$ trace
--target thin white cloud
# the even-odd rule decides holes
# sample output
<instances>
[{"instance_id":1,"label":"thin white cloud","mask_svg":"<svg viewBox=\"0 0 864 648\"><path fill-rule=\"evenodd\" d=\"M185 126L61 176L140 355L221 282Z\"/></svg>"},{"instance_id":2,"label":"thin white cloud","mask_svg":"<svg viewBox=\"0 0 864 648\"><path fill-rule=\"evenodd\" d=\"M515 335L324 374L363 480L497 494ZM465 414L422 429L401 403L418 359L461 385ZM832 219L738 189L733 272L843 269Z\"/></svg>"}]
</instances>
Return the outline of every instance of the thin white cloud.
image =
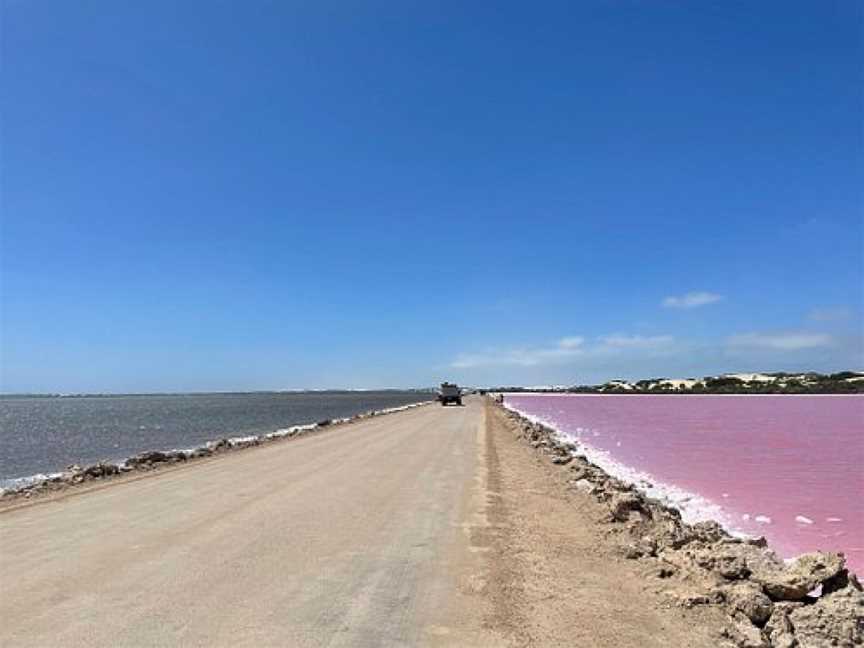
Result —
<instances>
[{"instance_id":1,"label":"thin white cloud","mask_svg":"<svg viewBox=\"0 0 864 648\"><path fill-rule=\"evenodd\" d=\"M471 368L483 366L534 366L554 363L569 360L583 353L581 347L585 339L576 335L560 339L556 346L543 348L507 349L488 350L482 353L460 354L450 365L454 368Z\"/></svg>"},{"instance_id":2,"label":"thin white cloud","mask_svg":"<svg viewBox=\"0 0 864 648\"><path fill-rule=\"evenodd\" d=\"M582 346L584 342L584 338L579 336L574 336L572 337L568 337L562 338L559 342L559 347L565 349L574 349Z\"/></svg>"},{"instance_id":3,"label":"thin white cloud","mask_svg":"<svg viewBox=\"0 0 864 648\"><path fill-rule=\"evenodd\" d=\"M679 296L668 296L662 302L662 306L669 308L687 309L691 309L718 302L724 298L720 295L715 293L701 291L703 292L692 292Z\"/></svg>"},{"instance_id":4,"label":"thin white cloud","mask_svg":"<svg viewBox=\"0 0 864 648\"><path fill-rule=\"evenodd\" d=\"M600 341L605 347L621 349L655 349L668 347L674 343L674 338L669 335L648 336L634 335L630 336L617 334L600 337Z\"/></svg>"},{"instance_id":5,"label":"thin white cloud","mask_svg":"<svg viewBox=\"0 0 864 648\"><path fill-rule=\"evenodd\" d=\"M731 336L728 340L729 347L740 348L744 347L791 351L831 346L833 340L831 336L823 333L796 332L774 334L760 333L747 333Z\"/></svg>"},{"instance_id":6,"label":"thin white cloud","mask_svg":"<svg viewBox=\"0 0 864 648\"><path fill-rule=\"evenodd\" d=\"M831 307L827 308L818 308L811 310L807 318L812 321L823 322L834 322L847 320L851 318L852 314L851 309L844 307Z\"/></svg>"},{"instance_id":7,"label":"thin white cloud","mask_svg":"<svg viewBox=\"0 0 864 648\"><path fill-rule=\"evenodd\" d=\"M486 366L520 366L524 367L567 363L584 356L601 356L608 353L629 351L636 352L670 348L674 342L674 338L668 335L654 336L629 336L616 334L601 337L591 344L586 344L586 339L578 335L561 338L555 346L512 349L493 349L478 353L469 353L461 354L451 363L450 367L462 369Z\"/></svg>"}]
</instances>

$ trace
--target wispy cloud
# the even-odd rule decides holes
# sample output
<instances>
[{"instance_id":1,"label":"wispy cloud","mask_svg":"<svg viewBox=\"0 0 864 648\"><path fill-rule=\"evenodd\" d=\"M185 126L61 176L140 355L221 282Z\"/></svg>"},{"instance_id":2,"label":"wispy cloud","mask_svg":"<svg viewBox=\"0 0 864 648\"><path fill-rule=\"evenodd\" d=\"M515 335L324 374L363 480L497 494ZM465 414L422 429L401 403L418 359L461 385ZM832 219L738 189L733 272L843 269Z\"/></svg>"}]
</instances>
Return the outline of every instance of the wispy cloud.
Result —
<instances>
[{"instance_id":1,"label":"wispy cloud","mask_svg":"<svg viewBox=\"0 0 864 648\"><path fill-rule=\"evenodd\" d=\"M492 349L479 353L460 354L450 365L454 368L471 368L483 366L503 366L507 365L524 367L555 363L571 359L583 353L581 346L584 342L583 338L576 336L560 338L557 345L552 347L509 349Z\"/></svg>"},{"instance_id":2,"label":"wispy cloud","mask_svg":"<svg viewBox=\"0 0 864 648\"><path fill-rule=\"evenodd\" d=\"M729 346L735 348L758 348L789 351L817 348L831 346L833 342L832 336L823 333L801 332L788 332L775 334L763 333L747 333L731 336L727 341Z\"/></svg>"},{"instance_id":3,"label":"wispy cloud","mask_svg":"<svg viewBox=\"0 0 864 648\"><path fill-rule=\"evenodd\" d=\"M635 335L624 335L616 334L607 336L600 337L599 341L606 347L622 349L656 349L668 347L674 343L674 338L670 335L647 336Z\"/></svg>"},{"instance_id":4,"label":"wispy cloud","mask_svg":"<svg viewBox=\"0 0 864 648\"><path fill-rule=\"evenodd\" d=\"M851 318L852 314L851 309L844 307L830 307L828 308L818 308L811 310L808 314L808 319L812 321L821 322L834 322L847 320Z\"/></svg>"},{"instance_id":5,"label":"wispy cloud","mask_svg":"<svg viewBox=\"0 0 864 648\"><path fill-rule=\"evenodd\" d=\"M668 296L662 302L662 306L669 308L687 309L691 309L718 302L724 298L721 295L709 292L691 292L680 296Z\"/></svg>"},{"instance_id":6,"label":"wispy cloud","mask_svg":"<svg viewBox=\"0 0 864 648\"><path fill-rule=\"evenodd\" d=\"M627 351L638 352L652 351L671 348L674 344L674 338L668 335L648 336L614 334L597 338L589 344L583 336L570 336L559 339L554 346L504 349L492 349L479 353L469 353L461 354L451 363L450 367L463 369L485 366L520 366L524 367L567 363L581 357L589 356L600 357L613 352L622 353Z\"/></svg>"},{"instance_id":7,"label":"wispy cloud","mask_svg":"<svg viewBox=\"0 0 864 648\"><path fill-rule=\"evenodd\" d=\"M559 347L565 349L574 349L582 346L584 342L584 338L579 336L574 336L572 337L568 337L562 338L559 342Z\"/></svg>"}]
</instances>

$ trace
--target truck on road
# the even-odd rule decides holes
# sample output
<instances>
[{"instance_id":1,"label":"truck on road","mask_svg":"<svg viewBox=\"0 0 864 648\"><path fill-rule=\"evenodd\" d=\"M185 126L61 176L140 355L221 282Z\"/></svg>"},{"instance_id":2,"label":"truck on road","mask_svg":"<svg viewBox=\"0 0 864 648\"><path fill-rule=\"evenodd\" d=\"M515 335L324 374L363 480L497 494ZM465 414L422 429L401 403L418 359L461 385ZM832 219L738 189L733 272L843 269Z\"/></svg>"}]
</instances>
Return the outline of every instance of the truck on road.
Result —
<instances>
[{"instance_id":1,"label":"truck on road","mask_svg":"<svg viewBox=\"0 0 864 648\"><path fill-rule=\"evenodd\" d=\"M462 390L454 383L445 382L441 383L438 395L438 399L441 403L443 407L451 403L462 406Z\"/></svg>"}]
</instances>

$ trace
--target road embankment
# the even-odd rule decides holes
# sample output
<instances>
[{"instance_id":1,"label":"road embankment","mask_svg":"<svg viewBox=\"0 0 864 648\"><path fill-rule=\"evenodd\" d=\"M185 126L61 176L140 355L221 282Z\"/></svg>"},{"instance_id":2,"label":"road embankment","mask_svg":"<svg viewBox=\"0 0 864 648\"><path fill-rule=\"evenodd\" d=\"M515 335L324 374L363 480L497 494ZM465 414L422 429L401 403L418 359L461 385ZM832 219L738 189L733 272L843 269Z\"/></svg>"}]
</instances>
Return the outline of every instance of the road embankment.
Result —
<instances>
[{"instance_id":1,"label":"road embankment","mask_svg":"<svg viewBox=\"0 0 864 648\"><path fill-rule=\"evenodd\" d=\"M759 543L727 538L715 525L684 526L675 512L645 498L578 457L552 432L475 397L463 407L428 407L360 420L328 433L299 435L290 443L265 442L193 461L163 462L119 478L95 479L52 497L35 497L0 512L0 645L183 646L390 646L663 648L682 645L689 648L854 645L861 637L855 614L861 596L838 556L821 555L790 569L781 564ZM822 596L810 596L815 582Z\"/></svg>"}]
</instances>

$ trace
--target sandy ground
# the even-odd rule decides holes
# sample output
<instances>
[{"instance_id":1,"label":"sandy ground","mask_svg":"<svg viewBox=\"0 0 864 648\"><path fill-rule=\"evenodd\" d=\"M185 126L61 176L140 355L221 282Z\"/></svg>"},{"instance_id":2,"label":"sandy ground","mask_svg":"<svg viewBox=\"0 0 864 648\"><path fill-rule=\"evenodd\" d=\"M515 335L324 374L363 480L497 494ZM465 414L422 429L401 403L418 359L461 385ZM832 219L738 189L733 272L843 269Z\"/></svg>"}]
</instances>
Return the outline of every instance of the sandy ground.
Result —
<instances>
[{"instance_id":1,"label":"sandy ground","mask_svg":"<svg viewBox=\"0 0 864 648\"><path fill-rule=\"evenodd\" d=\"M609 512L589 496L567 487L568 471L549 462L549 458L534 451L515 436L513 425L497 407L489 407L487 447L489 516L496 530L491 546L494 560L488 592L493 613L491 623L507 640L507 645L547 647L580 646L602 648L716 647L726 645L720 637L726 618L718 608L706 607L684 609L672 597L687 591L690 585L659 577L658 573L622 557L619 546L604 518Z\"/></svg>"},{"instance_id":2,"label":"sandy ground","mask_svg":"<svg viewBox=\"0 0 864 648\"><path fill-rule=\"evenodd\" d=\"M664 605L650 578L618 556L598 519L597 504L565 489L563 471L544 462L514 437L502 415L473 398L463 408L426 407L358 423L300 439L268 445L14 507L0 512L0 646L373 646L716 646L718 622L707 609L689 610Z\"/></svg>"}]
</instances>

